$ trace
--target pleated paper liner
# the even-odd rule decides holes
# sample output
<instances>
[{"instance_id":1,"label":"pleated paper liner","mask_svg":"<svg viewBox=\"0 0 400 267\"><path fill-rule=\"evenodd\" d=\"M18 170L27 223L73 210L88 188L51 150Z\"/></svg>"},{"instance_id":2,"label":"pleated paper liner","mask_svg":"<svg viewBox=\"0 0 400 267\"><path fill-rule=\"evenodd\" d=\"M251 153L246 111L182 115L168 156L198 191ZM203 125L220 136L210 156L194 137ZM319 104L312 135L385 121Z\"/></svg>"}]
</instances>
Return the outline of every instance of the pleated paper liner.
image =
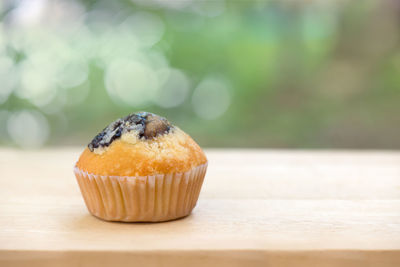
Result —
<instances>
[{"instance_id":1,"label":"pleated paper liner","mask_svg":"<svg viewBox=\"0 0 400 267\"><path fill-rule=\"evenodd\" d=\"M207 168L207 162L186 172L162 175L146 176L103 176L91 174L81 170L75 166L74 171L82 194L86 205L90 213L99 218L110 221L141 222L151 222L172 220L188 215L196 205Z\"/></svg>"}]
</instances>

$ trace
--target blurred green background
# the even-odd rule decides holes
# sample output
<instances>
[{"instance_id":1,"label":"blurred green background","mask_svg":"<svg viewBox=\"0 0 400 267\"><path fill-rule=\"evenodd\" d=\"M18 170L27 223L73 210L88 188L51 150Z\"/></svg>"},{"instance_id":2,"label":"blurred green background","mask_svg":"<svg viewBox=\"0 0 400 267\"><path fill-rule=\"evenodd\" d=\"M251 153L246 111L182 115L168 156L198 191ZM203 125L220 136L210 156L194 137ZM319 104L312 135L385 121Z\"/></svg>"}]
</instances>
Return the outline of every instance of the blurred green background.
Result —
<instances>
[{"instance_id":1,"label":"blurred green background","mask_svg":"<svg viewBox=\"0 0 400 267\"><path fill-rule=\"evenodd\" d=\"M0 145L27 148L50 146L85 145L109 123L117 118L136 111L145 110L164 116L193 136L202 146L213 147L328 148L400 149L400 1L234 1L88 0L82 1L30 0L12 1L0 1L1 20L0 29Z\"/></svg>"}]
</instances>

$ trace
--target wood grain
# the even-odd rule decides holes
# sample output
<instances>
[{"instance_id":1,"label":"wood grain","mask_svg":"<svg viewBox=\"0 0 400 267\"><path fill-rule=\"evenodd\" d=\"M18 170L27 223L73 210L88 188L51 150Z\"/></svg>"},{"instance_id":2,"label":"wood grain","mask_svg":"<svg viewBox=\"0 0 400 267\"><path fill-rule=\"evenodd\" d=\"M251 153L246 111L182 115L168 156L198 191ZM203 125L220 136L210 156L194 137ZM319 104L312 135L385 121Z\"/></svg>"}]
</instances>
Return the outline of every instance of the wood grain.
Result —
<instances>
[{"instance_id":1,"label":"wood grain","mask_svg":"<svg viewBox=\"0 0 400 267\"><path fill-rule=\"evenodd\" d=\"M72 171L73 166L79 154L80 149L66 148L37 151L0 150L0 266L70 266L74 265L95 266L129 265L133 262L140 266L311 266L400 266L400 153L385 151L342 151L338 152L322 151L225 150L208 150L209 169L197 207L191 215L181 220L155 224L143 223L111 223L99 220L88 214Z\"/></svg>"}]
</instances>

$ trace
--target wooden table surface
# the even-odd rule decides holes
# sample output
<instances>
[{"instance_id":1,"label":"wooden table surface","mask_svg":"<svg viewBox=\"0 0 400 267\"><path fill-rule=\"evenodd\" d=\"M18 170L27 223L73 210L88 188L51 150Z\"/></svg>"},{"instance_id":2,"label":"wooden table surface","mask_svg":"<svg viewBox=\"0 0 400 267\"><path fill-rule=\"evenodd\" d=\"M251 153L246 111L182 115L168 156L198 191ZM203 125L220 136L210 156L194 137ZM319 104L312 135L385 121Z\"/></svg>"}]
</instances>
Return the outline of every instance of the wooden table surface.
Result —
<instances>
[{"instance_id":1,"label":"wooden table surface","mask_svg":"<svg viewBox=\"0 0 400 267\"><path fill-rule=\"evenodd\" d=\"M86 209L73 173L72 168L80 152L80 147L37 151L23 151L0 148L0 266L201 266L400 266L400 152L378 151L303 151L268 150L208 150L209 168L198 204L191 215L183 219L164 223L113 223L102 221L90 215Z\"/></svg>"}]
</instances>

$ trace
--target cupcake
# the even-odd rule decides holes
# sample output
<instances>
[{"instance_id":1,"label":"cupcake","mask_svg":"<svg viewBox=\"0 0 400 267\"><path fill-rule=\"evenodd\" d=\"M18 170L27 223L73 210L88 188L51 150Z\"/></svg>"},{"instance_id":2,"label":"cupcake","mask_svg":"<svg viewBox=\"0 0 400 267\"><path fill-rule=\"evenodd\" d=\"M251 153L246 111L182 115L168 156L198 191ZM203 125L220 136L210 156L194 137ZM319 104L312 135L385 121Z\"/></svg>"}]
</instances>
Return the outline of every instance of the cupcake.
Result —
<instances>
[{"instance_id":1,"label":"cupcake","mask_svg":"<svg viewBox=\"0 0 400 267\"><path fill-rule=\"evenodd\" d=\"M191 137L162 117L148 112L141 112L132 114L111 123L88 144L75 166L74 171L86 205L90 213L99 218L110 221L137 222L141 221L154 222L171 220L187 216L196 205L207 167L207 159L203 151Z\"/></svg>"}]
</instances>

